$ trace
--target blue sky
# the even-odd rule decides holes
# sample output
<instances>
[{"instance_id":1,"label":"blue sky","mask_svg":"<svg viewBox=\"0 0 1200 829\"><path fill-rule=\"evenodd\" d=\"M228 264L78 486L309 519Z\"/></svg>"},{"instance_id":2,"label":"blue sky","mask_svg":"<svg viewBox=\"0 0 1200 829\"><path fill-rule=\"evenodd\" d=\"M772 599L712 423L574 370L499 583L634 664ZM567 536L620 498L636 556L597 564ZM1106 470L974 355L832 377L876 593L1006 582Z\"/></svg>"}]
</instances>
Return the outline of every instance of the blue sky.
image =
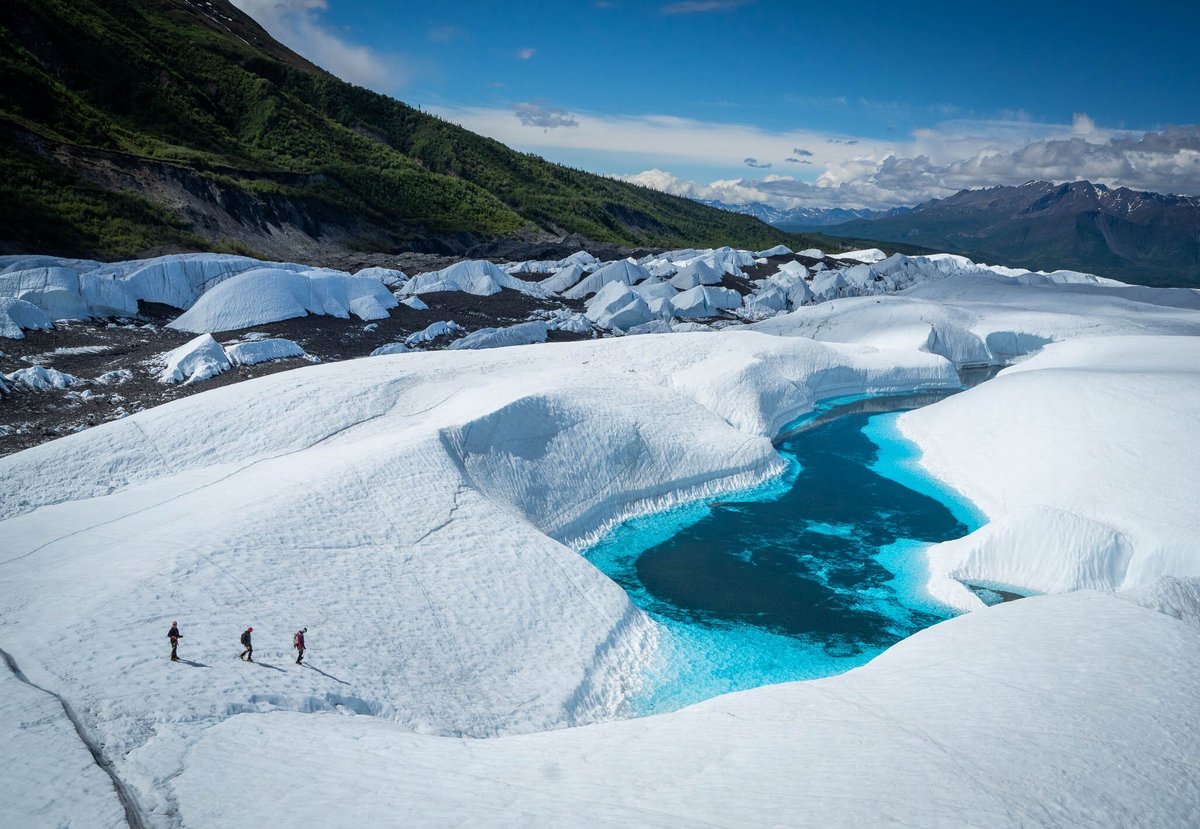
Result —
<instances>
[{"instance_id":1,"label":"blue sky","mask_svg":"<svg viewBox=\"0 0 1200 829\"><path fill-rule=\"evenodd\" d=\"M1200 4L1043 2L978 5L955 3L788 3L765 0L707 0L426 4L356 0L234 0L281 40L345 79L385 92L525 150L601 173L624 176L684 194L794 206L801 203L880 207L947 194L964 186L1015 183L1032 178L1082 178L1176 192L1200 193L1200 133L1179 127L1199 122L1200 67L1192 57L1200 27Z\"/></svg>"}]
</instances>

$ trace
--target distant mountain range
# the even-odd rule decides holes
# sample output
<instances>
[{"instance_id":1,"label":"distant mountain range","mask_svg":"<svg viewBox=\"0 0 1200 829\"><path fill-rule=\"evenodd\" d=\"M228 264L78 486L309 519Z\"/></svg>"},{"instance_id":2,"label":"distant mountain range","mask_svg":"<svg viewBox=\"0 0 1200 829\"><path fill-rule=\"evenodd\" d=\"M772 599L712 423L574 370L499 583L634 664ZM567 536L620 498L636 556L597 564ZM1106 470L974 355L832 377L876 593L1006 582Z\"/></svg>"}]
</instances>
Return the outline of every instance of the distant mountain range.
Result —
<instances>
[{"instance_id":1,"label":"distant mountain range","mask_svg":"<svg viewBox=\"0 0 1200 829\"><path fill-rule=\"evenodd\" d=\"M861 209L799 207L792 209L780 209L764 203L731 204L723 201L697 199L701 204L727 211L753 216L766 223L785 230L791 230L797 228L809 229L829 226L860 219L871 219L908 213L911 208L899 207L884 211Z\"/></svg>"},{"instance_id":2,"label":"distant mountain range","mask_svg":"<svg viewBox=\"0 0 1200 829\"><path fill-rule=\"evenodd\" d=\"M791 233L815 229L829 236L890 243L898 250L923 249L959 253L980 261L1046 270L1073 269L1146 285L1200 287L1200 197L1161 194L1109 187L1084 181L1061 184L1033 180L1023 185L964 190L948 198L885 211L811 208L779 209L763 203L731 204L718 201L702 201L709 206L749 215Z\"/></svg>"},{"instance_id":3,"label":"distant mountain range","mask_svg":"<svg viewBox=\"0 0 1200 829\"><path fill-rule=\"evenodd\" d=\"M966 190L944 199L929 201L899 214L858 219L832 226L819 226L828 235L907 244L962 254L981 261L1038 269L1073 269L1146 285L1200 287L1200 198L1116 189L1083 181L1060 184L1033 180L1023 185Z\"/></svg>"}]
</instances>

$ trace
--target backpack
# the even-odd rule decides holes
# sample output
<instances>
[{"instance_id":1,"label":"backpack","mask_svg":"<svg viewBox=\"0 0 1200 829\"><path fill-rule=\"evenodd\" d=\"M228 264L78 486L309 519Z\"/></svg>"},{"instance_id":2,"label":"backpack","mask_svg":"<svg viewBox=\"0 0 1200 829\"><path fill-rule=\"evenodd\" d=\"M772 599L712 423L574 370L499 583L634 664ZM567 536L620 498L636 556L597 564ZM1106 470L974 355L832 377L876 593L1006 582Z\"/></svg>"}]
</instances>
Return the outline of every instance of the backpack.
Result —
<instances>
[{"instance_id":1,"label":"backpack","mask_svg":"<svg viewBox=\"0 0 1200 829\"><path fill-rule=\"evenodd\" d=\"M302 638L302 634L298 632L293 636L293 647L297 649L301 647Z\"/></svg>"}]
</instances>

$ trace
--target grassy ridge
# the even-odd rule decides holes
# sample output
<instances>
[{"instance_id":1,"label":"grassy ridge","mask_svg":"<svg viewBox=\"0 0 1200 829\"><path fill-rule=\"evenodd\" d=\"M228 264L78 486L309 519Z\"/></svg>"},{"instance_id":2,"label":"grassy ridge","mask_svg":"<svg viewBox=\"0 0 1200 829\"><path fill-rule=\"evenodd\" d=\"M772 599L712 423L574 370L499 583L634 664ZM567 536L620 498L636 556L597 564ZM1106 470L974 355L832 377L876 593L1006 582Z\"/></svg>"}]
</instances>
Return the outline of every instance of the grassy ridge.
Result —
<instances>
[{"instance_id":1,"label":"grassy ridge","mask_svg":"<svg viewBox=\"0 0 1200 829\"><path fill-rule=\"evenodd\" d=\"M28 0L0 5L0 137L6 146L0 192L0 240L8 245L88 255L122 256L161 244L207 248L239 242L182 212L164 185L172 168L187 172L192 193L210 186L221 195L212 209L234 211L228 226L253 228L294 213L313 237L337 236L351 246L397 245L423 234L473 234L484 237L523 232L578 233L597 241L631 245L710 245L731 243L751 247L811 241L776 230L754 219L544 161L333 77L273 41L256 23L223 0L208 5L180 0Z\"/></svg>"}]
</instances>

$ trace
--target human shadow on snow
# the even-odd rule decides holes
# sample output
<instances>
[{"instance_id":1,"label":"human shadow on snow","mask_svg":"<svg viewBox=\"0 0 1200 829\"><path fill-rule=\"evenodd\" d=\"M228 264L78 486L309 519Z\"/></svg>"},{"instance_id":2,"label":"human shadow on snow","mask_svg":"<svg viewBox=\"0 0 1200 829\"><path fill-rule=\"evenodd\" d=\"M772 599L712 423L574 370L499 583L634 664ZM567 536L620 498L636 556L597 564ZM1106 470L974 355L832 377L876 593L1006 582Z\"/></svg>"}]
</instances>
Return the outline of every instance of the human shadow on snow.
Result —
<instances>
[{"instance_id":1,"label":"human shadow on snow","mask_svg":"<svg viewBox=\"0 0 1200 829\"><path fill-rule=\"evenodd\" d=\"M282 672L287 672L283 669L269 663L265 663L260 661L254 661L252 664Z\"/></svg>"},{"instance_id":2,"label":"human shadow on snow","mask_svg":"<svg viewBox=\"0 0 1200 829\"><path fill-rule=\"evenodd\" d=\"M350 683L325 672L309 664L304 663L303 667L307 667L328 678L345 685L350 685Z\"/></svg>"}]
</instances>

